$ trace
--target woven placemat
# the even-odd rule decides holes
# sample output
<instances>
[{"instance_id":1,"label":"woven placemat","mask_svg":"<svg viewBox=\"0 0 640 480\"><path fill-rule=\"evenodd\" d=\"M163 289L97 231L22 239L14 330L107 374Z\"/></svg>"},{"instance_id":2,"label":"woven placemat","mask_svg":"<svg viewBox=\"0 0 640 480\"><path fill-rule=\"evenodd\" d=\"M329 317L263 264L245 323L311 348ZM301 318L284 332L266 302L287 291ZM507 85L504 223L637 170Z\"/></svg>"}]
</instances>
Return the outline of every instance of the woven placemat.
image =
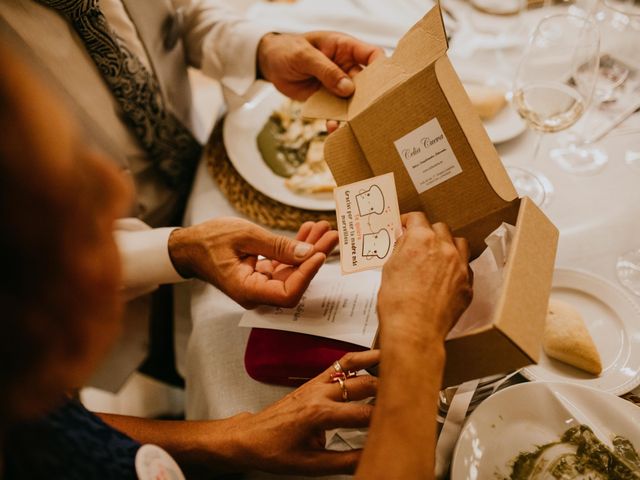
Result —
<instances>
[{"instance_id":1,"label":"woven placemat","mask_svg":"<svg viewBox=\"0 0 640 480\"><path fill-rule=\"evenodd\" d=\"M222 136L222 121L214 130L205 149L209 172L226 198L237 211L254 221L267 227L297 231L301 224L307 221L316 221L327 220L335 229L336 223L335 211L312 211L289 206L272 199L258 191L246 182L233 166L228 157Z\"/></svg>"}]
</instances>

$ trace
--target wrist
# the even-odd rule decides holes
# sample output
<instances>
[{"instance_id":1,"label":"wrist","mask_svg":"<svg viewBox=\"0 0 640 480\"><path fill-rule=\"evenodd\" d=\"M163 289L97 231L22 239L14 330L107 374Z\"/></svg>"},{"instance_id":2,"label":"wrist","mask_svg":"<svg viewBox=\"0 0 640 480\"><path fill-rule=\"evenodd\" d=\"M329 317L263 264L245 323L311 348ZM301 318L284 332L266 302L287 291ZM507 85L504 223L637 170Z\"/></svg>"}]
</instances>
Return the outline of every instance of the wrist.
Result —
<instances>
[{"instance_id":1,"label":"wrist","mask_svg":"<svg viewBox=\"0 0 640 480\"><path fill-rule=\"evenodd\" d=\"M191 278L195 276L192 267L192 254L191 239L187 228L177 228L171 232L168 241L168 248L169 256L175 270L184 278Z\"/></svg>"},{"instance_id":2,"label":"wrist","mask_svg":"<svg viewBox=\"0 0 640 480\"><path fill-rule=\"evenodd\" d=\"M270 80L265 72L268 68L268 60L270 47L268 46L274 37L280 35L279 33L275 32L271 32L266 34L260 39L257 50L256 59L256 80Z\"/></svg>"},{"instance_id":3,"label":"wrist","mask_svg":"<svg viewBox=\"0 0 640 480\"><path fill-rule=\"evenodd\" d=\"M415 312L406 312L397 310L393 312L386 312L379 309L378 313L380 328L379 334L381 343L388 349L399 349L403 351L409 349L416 352L423 351L443 345L448 332L442 326L445 322L438 318L436 314L422 314Z\"/></svg>"},{"instance_id":4,"label":"wrist","mask_svg":"<svg viewBox=\"0 0 640 480\"><path fill-rule=\"evenodd\" d=\"M203 422L203 428L193 428L191 433L192 443L191 457L187 463L193 466L201 466L197 471L204 469L210 476L213 472L217 474L224 473L249 471L254 466L247 463L247 443L242 426L242 419L252 415L247 413L242 413L226 419Z\"/></svg>"}]
</instances>

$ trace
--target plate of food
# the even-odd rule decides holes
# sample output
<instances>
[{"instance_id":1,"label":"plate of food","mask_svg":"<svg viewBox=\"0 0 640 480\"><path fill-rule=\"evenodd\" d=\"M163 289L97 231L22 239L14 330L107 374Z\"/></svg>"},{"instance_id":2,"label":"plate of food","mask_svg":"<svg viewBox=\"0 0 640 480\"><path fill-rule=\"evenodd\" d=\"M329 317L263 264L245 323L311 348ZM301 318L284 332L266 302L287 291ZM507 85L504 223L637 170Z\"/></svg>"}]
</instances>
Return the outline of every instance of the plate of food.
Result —
<instances>
[{"instance_id":1,"label":"plate of food","mask_svg":"<svg viewBox=\"0 0 640 480\"><path fill-rule=\"evenodd\" d=\"M640 384L640 307L616 284L584 271L568 269L555 269L542 351L538 364L523 369L521 374L531 381L559 381L584 385L618 395L629 392Z\"/></svg>"},{"instance_id":2,"label":"plate of food","mask_svg":"<svg viewBox=\"0 0 640 480\"><path fill-rule=\"evenodd\" d=\"M321 211L334 210L333 190L335 183L323 156L323 146L327 133L324 121L308 121L302 118L301 111L302 103L290 101L269 84L250 101L227 114L223 129L223 139L230 161L239 173L252 187L271 198L285 204L303 209Z\"/></svg>"},{"instance_id":3,"label":"plate of food","mask_svg":"<svg viewBox=\"0 0 640 480\"><path fill-rule=\"evenodd\" d=\"M479 406L465 423L453 453L451 480L509 480L632 479L640 478L640 458L637 451L640 446L640 409L633 404L614 395L583 386L553 382L538 382L521 384L507 388L490 397Z\"/></svg>"},{"instance_id":4,"label":"plate of food","mask_svg":"<svg viewBox=\"0 0 640 480\"><path fill-rule=\"evenodd\" d=\"M499 144L517 137L526 130L526 123L518 114L510 102L510 82L502 77L482 74L481 72L462 69L458 71L464 87L473 105L480 117L491 141L495 144Z\"/></svg>"}]
</instances>

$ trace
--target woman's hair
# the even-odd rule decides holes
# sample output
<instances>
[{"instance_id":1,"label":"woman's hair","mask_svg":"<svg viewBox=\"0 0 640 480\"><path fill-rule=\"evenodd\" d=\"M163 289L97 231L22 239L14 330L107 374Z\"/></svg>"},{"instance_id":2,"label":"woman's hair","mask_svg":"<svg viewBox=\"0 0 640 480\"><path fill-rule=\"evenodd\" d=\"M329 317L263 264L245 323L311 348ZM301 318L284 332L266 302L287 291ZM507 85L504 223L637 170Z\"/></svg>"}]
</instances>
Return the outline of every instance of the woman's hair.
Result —
<instances>
[{"instance_id":1,"label":"woman's hair","mask_svg":"<svg viewBox=\"0 0 640 480\"><path fill-rule=\"evenodd\" d=\"M0 426L10 420L24 386L29 382L29 392L37 393L41 385L48 360L61 352L72 353L82 348L86 306L96 289L96 284L87 285L82 267L74 258L74 248L80 241L95 238L98 207L103 191L81 161L69 169L74 173L62 175L56 164L65 148L57 148L56 123L70 120L54 108L49 119L44 115L42 109L51 99L20 60L0 44L0 125L0 255L0 390ZM50 123L45 128L33 118L43 118Z\"/></svg>"}]
</instances>

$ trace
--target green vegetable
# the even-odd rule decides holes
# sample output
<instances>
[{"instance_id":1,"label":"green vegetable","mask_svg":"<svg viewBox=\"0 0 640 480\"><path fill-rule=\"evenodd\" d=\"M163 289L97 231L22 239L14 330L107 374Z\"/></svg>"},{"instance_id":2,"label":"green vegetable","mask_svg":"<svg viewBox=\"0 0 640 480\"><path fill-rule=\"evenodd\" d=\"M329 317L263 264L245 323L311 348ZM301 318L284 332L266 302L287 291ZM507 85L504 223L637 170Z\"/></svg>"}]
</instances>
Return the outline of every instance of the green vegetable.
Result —
<instances>
[{"instance_id":1,"label":"green vegetable","mask_svg":"<svg viewBox=\"0 0 640 480\"><path fill-rule=\"evenodd\" d=\"M623 437L617 436L613 441L613 451L597 439L590 428L585 425L579 425L566 431L558 442L554 442L540 446L534 452L523 452L514 459L509 480L533 480L537 478L549 478L549 476L558 480L569 480L577 478L617 480L640 480L640 457L631 442ZM569 445L575 448L575 453L567 453L567 449L560 455L550 460L544 455L558 445Z\"/></svg>"}]
</instances>

